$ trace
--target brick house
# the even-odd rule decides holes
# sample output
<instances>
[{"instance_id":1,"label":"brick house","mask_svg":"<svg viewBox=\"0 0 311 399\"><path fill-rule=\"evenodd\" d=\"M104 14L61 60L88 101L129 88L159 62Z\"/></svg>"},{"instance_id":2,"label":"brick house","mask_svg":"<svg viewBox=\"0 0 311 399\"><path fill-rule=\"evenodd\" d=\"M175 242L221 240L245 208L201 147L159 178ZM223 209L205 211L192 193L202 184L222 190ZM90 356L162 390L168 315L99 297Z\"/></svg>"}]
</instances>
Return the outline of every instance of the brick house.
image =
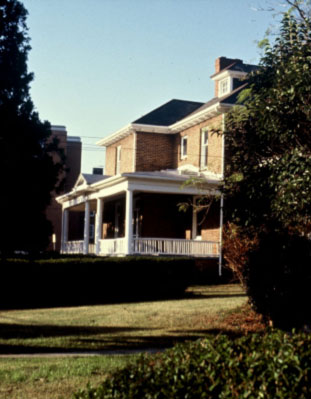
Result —
<instances>
[{"instance_id":1,"label":"brick house","mask_svg":"<svg viewBox=\"0 0 311 399\"><path fill-rule=\"evenodd\" d=\"M57 138L59 143L58 147L63 150L66 158L66 162L64 174L60 177L64 179L64 185L62 193L66 193L72 189L81 171L81 156L82 144L80 138L75 136L68 136L67 131L65 126L61 126L51 125L51 140ZM46 217L51 222L53 234L49 238L48 250L53 250L60 251L61 247L62 207L56 200L56 194L52 193L51 203L49 205L46 209ZM55 162L59 162L58 156L55 152L52 155Z\"/></svg>"},{"instance_id":2,"label":"brick house","mask_svg":"<svg viewBox=\"0 0 311 399\"><path fill-rule=\"evenodd\" d=\"M222 207L223 202L219 189L224 173L224 135L211 132L215 128L222 129L226 112L236 103L238 94L245 86L244 78L256 67L238 60L221 57L216 60L214 73L211 78L215 83L215 97L206 103L178 100L172 100L99 141L98 145L106 147L106 158L105 175L80 175L72 191L57 198L63 209L62 253L93 253L100 255L157 254L190 256L221 259ZM179 211L178 204L185 202L195 203L198 197L205 195L215 198L207 214L190 206L186 212ZM80 214L81 225L79 231L72 228L72 219L76 213ZM184 183L198 176L200 177L200 186Z\"/></svg>"}]
</instances>

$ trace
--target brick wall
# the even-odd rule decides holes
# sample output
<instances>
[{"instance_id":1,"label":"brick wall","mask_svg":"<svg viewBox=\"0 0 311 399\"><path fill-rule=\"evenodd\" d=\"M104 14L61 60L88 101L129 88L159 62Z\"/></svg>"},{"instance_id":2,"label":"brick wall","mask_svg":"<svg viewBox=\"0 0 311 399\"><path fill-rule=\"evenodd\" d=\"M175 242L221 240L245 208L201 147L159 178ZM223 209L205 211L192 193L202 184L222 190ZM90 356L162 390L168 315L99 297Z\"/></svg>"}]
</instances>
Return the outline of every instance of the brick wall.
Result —
<instances>
[{"instance_id":1,"label":"brick wall","mask_svg":"<svg viewBox=\"0 0 311 399\"><path fill-rule=\"evenodd\" d=\"M116 159L117 147L121 145L121 162L120 173L133 172L133 164L134 142L134 134L130 134L130 135L107 147L106 150L106 158L105 175L109 175L111 176L116 174Z\"/></svg>"},{"instance_id":2,"label":"brick wall","mask_svg":"<svg viewBox=\"0 0 311 399\"><path fill-rule=\"evenodd\" d=\"M214 241L218 242L220 239L220 210L219 201L213 204L210 210L206 219L203 223L201 234L202 238L202 240L207 241Z\"/></svg>"},{"instance_id":3,"label":"brick wall","mask_svg":"<svg viewBox=\"0 0 311 399\"><path fill-rule=\"evenodd\" d=\"M177 154L175 144L175 135L151 133L138 132L136 142L136 171L151 171L176 168L177 160L176 158Z\"/></svg>"},{"instance_id":4,"label":"brick wall","mask_svg":"<svg viewBox=\"0 0 311 399\"><path fill-rule=\"evenodd\" d=\"M178 167L189 164L200 167L201 139L201 132L204 127L209 129L221 127L222 119L222 115L220 115L187 129L177 135L176 141L177 141L176 147L178 154ZM208 170L214 173L222 173L222 137L209 131L208 136ZM188 137L187 150L188 155L185 159L181 159L181 137L186 136Z\"/></svg>"}]
</instances>

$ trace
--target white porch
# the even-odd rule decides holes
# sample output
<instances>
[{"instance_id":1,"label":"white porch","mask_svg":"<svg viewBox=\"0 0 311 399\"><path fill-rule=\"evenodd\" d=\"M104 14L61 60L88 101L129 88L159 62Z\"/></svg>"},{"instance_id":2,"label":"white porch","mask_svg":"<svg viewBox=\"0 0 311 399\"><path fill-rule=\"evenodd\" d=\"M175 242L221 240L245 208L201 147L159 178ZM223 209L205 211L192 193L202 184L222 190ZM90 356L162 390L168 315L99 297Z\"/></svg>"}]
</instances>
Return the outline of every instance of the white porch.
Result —
<instances>
[{"instance_id":1,"label":"white porch","mask_svg":"<svg viewBox=\"0 0 311 399\"><path fill-rule=\"evenodd\" d=\"M63 207L62 234L61 253L66 254L94 254L98 256L156 255L183 256L214 258L220 258L221 252L221 234L222 212L218 210L218 215L213 240L207 240L199 234L196 211L191 210L192 215L188 219L186 229L181 236L179 228L176 235L168 228L176 225L183 218L182 213L175 214L175 222L170 221L170 226L166 225L173 215L172 208L167 211L169 205L161 203L157 199L150 204L150 199L161 196L167 198L169 204L171 198L181 196L194 199L199 195L216 195L218 186L219 180L206 180L204 189L191 186L181 186L190 177L168 173L146 173L131 173L104 178L100 181L89 184L77 185L72 192L58 198ZM69 233L69 211L75 208L79 210L84 221L80 236L72 238ZM137 200L143 202L147 195L149 202L149 208L144 210L144 215L140 214L137 204ZM109 223L115 228L105 236L103 230L105 223L108 227ZM166 208L166 217L160 218L156 211ZM140 217L144 220L143 227L145 231L140 228ZM161 230L154 228L157 224L161 226ZM93 216L93 224L89 223ZM169 229L170 235L165 236ZM113 207L115 214L111 215Z\"/></svg>"}]
</instances>

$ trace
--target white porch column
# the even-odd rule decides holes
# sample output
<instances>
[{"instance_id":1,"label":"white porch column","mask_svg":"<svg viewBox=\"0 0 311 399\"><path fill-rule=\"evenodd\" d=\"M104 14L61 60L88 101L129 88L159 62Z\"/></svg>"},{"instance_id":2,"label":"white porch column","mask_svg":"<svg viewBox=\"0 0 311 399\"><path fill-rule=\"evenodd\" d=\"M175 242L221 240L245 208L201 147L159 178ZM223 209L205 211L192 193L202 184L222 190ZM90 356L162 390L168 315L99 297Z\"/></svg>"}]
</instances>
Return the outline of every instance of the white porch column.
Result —
<instances>
[{"instance_id":1,"label":"white porch column","mask_svg":"<svg viewBox=\"0 0 311 399\"><path fill-rule=\"evenodd\" d=\"M90 203L91 202L87 201L85 203L85 208L84 227L84 237L83 250L83 254L88 254L89 241L90 223Z\"/></svg>"},{"instance_id":2,"label":"white porch column","mask_svg":"<svg viewBox=\"0 0 311 399\"><path fill-rule=\"evenodd\" d=\"M224 196L222 193L220 201L220 231L219 250L219 276L223 275L222 274L222 244L223 226L223 212L224 200Z\"/></svg>"},{"instance_id":3,"label":"white porch column","mask_svg":"<svg viewBox=\"0 0 311 399\"><path fill-rule=\"evenodd\" d=\"M133 191L131 190L127 190L126 193L126 200L125 231L125 239L126 243L125 247L126 251L126 254L130 254L134 251L132 251L133 237Z\"/></svg>"},{"instance_id":4,"label":"white porch column","mask_svg":"<svg viewBox=\"0 0 311 399\"><path fill-rule=\"evenodd\" d=\"M68 234L69 216L69 210L67 209L62 209L62 221L61 240L61 253L64 253L65 251L65 244L68 240Z\"/></svg>"},{"instance_id":5,"label":"white porch column","mask_svg":"<svg viewBox=\"0 0 311 399\"><path fill-rule=\"evenodd\" d=\"M95 251L96 255L99 255L100 251L100 241L102 237L102 228L103 208L103 199L98 197L97 202L96 218L95 223Z\"/></svg>"},{"instance_id":6,"label":"white porch column","mask_svg":"<svg viewBox=\"0 0 311 399\"><path fill-rule=\"evenodd\" d=\"M197 236L197 219L196 202L196 196L193 196L192 216L192 240L195 240Z\"/></svg>"}]
</instances>

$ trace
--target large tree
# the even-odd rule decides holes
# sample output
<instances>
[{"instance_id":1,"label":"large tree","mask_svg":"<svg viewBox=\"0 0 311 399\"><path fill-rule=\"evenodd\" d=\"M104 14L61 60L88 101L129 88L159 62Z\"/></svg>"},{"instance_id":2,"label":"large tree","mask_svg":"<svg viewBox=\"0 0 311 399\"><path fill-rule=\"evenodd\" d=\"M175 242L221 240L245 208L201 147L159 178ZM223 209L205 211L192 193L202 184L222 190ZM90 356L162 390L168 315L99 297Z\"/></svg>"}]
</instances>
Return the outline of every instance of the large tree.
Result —
<instances>
[{"instance_id":1,"label":"large tree","mask_svg":"<svg viewBox=\"0 0 311 399\"><path fill-rule=\"evenodd\" d=\"M311 20L296 3L295 11L301 11L297 14L290 12L285 14L281 24L280 32L272 45L266 39L264 53L257 71L250 76L248 88L242 93L241 104L227 117L226 136L228 155L226 186L228 218L249 231L283 231L307 234L311 229L311 53Z\"/></svg>"},{"instance_id":2,"label":"large tree","mask_svg":"<svg viewBox=\"0 0 311 399\"><path fill-rule=\"evenodd\" d=\"M225 183L227 218L235 223L231 241L240 240L247 253L240 265L249 297L256 310L282 328L300 327L311 324L311 311L304 306L311 301L310 285L311 281L311 241L307 238L311 231L311 19L300 1L287 1L294 6L282 19L280 31L272 45L267 39L264 43L265 49L258 70L250 76L248 88L240 96L241 104L227 116L226 131L228 159ZM235 252L233 260L242 260ZM228 255L232 250L232 243L229 239L229 248Z\"/></svg>"},{"instance_id":3,"label":"large tree","mask_svg":"<svg viewBox=\"0 0 311 399\"><path fill-rule=\"evenodd\" d=\"M27 67L28 53L30 49L28 31L26 23L27 11L19 0L0 0L0 170L1 176L0 213L0 249L2 253L12 250L35 250L42 249L46 245L48 236L51 232L51 228L45 217L44 211L51 198L51 192L57 184L62 165L53 163L51 151L57 151L56 144L50 137L51 133L49 122L42 123L34 109L30 94L30 84L33 78L33 74L28 72Z\"/></svg>"}]
</instances>

